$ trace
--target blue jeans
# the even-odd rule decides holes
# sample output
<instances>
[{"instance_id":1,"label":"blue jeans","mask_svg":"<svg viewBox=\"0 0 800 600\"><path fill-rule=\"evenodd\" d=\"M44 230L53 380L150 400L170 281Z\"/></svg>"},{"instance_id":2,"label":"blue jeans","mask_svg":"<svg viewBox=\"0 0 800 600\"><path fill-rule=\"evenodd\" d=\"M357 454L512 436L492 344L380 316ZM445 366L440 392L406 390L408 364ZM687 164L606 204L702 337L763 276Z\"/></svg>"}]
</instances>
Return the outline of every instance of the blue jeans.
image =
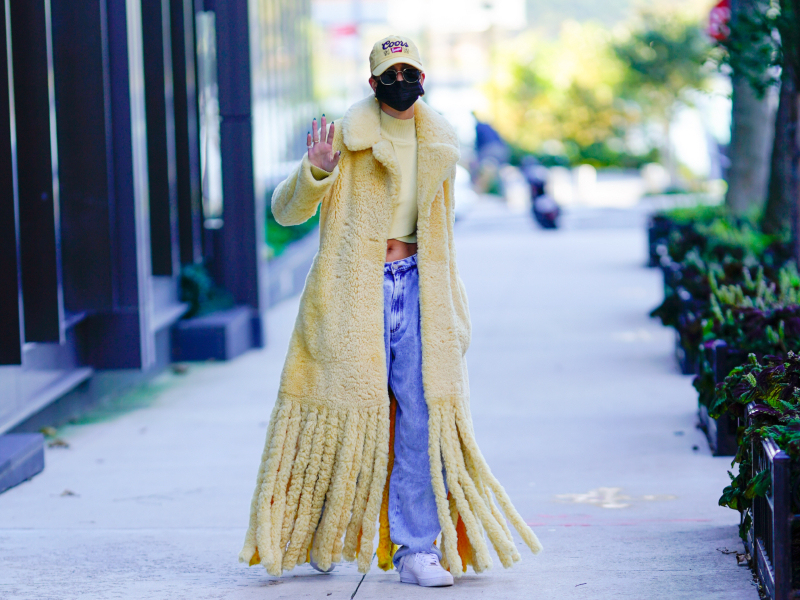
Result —
<instances>
[{"instance_id":1,"label":"blue jeans","mask_svg":"<svg viewBox=\"0 0 800 600\"><path fill-rule=\"evenodd\" d=\"M384 264L384 327L388 382L397 402L394 447L395 458L389 486L389 520L391 541L399 547L393 558L396 567L403 555L424 551L432 552L441 558L441 552L432 544L441 530L431 481L428 448L428 411L423 389L419 299L419 280L416 254L406 258Z\"/></svg>"}]
</instances>

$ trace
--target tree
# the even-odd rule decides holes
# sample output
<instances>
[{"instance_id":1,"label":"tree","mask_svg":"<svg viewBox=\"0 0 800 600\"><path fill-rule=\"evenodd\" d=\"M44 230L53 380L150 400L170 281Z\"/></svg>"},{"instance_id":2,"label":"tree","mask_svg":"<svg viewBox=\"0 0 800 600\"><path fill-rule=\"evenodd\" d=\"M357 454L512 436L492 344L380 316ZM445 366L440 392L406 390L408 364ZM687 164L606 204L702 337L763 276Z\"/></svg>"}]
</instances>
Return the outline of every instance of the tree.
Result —
<instances>
[{"instance_id":1,"label":"tree","mask_svg":"<svg viewBox=\"0 0 800 600\"><path fill-rule=\"evenodd\" d=\"M767 201L762 221L762 229L768 233L779 234L791 231L795 246L797 246L797 204L800 198L796 181L798 169L797 160L797 138L798 104L797 81L793 68L789 65L782 70L779 103L775 123L775 132L771 158L771 165L768 189Z\"/></svg>"},{"instance_id":2,"label":"tree","mask_svg":"<svg viewBox=\"0 0 800 600\"><path fill-rule=\"evenodd\" d=\"M734 65L731 70L732 94L732 110L730 152L730 166L727 177L728 187L725 202L731 213L738 216L748 213L753 206L763 208L767 193L767 183L770 171L770 153L774 132L774 113L764 87L753 88L744 73ZM731 29L738 35L742 30L736 26L740 19L752 19L753 14L764 9L764 0L731 0ZM752 37L742 43L759 45L761 39ZM730 33L720 41L729 41Z\"/></svg>"},{"instance_id":3,"label":"tree","mask_svg":"<svg viewBox=\"0 0 800 600\"><path fill-rule=\"evenodd\" d=\"M787 219L790 224L794 250L795 260L800 263L800 229L798 205L800 201L800 139L798 139L798 102L800 102L800 0L781 0L779 13L774 20L780 43L781 89L776 121L767 204L762 227L768 232L785 230Z\"/></svg>"},{"instance_id":4,"label":"tree","mask_svg":"<svg viewBox=\"0 0 800 600\"><path fill-rule=\"evenodd\" d=\"M662 156L673 182L677 183L677 170L670 141L670 125L679 103L691 103L686 92L705 89L710 71L708 67L711 45L698 23L679 14L650 12L643 14L640 26L633 30L627 38L619 41L614 46L614 51L619 60L627 66L621 91L623 95L636 102L649 118L661 123L663 130Z\"/></svg>"},{"instance_id":5,"label":"tree","mask_svg":"<svg viewBox=\"0 0 800 600\"><path fill-rule=\"evenodd\" d=\"M609 47L609 32L596 24L582 24L572 21L564 24L557 41L546 41L535 35L522 35L498 49L491 83L492 93L487 95L493 99L493 123L504 138L527 152L539 152L549 142L556 140L563 146L566 156L573 162L583 162L583 149L621 137L632 119L623 103L618 101L616 90L622 75L623 66L616 60Z\"/></svg>"},{"instance_id":6,"label":"tree","mask_svg":"<svg viewBox=\"0 0 800 600\"><path fill-rule=\"evenodd\" d=\"M748 81L758 94L771 85L781 85L771 157L767 200L762 221L762 229L769 233L791 232L795 251L795 257L800 263L800 236L798 232L798 204L800 200L800 141L798 137L798 127L800 92L800 0L762 0L755 4L755 9L732 25L730 40L724 44L726 52L725 60Z\"/></svg>"}]
</instances>

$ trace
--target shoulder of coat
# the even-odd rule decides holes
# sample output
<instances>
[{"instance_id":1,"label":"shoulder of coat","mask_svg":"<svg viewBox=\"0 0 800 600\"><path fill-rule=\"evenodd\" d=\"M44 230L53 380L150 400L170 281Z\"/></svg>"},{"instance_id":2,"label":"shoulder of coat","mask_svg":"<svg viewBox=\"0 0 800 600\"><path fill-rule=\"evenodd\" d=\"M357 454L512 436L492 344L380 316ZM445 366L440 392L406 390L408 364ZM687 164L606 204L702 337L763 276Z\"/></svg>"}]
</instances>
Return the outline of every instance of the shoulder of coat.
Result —
<instances>
[{"instance_id":1,"label":"shoulder of coat","mask_svg":"<svg viewBox=\"0 0 800 600\"><path fill-rule=\"evenodd\" d=\"M353 152L370 148L381 140L380 129L380 106L374 96L369 96L352 105L341 120L341 130L343 142L347 149Z\"/></svg>"},{"instance_id":2,"label":"shoulder of coat","mask_svg":"<svg viewBox=\"0 0 800 600\"><path fill-rule=\"evenodd\" d=\"M446 118L426 103L420 100L415 104L415 118L417 122L417 131L418 143L423 144L430 144L441 143L453 146L458 150L459 144L458 137L454 128Z\"/></svg>"}]
</instances>

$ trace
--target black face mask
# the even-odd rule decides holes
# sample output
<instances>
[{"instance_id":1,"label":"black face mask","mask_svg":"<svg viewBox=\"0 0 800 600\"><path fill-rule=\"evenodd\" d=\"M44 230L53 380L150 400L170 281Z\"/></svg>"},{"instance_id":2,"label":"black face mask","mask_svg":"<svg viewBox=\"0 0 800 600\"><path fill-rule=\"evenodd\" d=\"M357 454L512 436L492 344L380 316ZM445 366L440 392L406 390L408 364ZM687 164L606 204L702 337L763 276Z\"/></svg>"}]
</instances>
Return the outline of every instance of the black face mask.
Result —
<instances>
[{"instance_id":1,"label":"black face mask","mask_svg":"<svg viewBox=\"0 0 800 600\"><path fill-rule=\"evenodd\" d=\"M378 81L375 95L379 101L400 112L404 111L411 107L420 96L424 95L424 91L420 81L412 83L402 80L390 85L385 85Z\"/></svg>"}]
</instances>

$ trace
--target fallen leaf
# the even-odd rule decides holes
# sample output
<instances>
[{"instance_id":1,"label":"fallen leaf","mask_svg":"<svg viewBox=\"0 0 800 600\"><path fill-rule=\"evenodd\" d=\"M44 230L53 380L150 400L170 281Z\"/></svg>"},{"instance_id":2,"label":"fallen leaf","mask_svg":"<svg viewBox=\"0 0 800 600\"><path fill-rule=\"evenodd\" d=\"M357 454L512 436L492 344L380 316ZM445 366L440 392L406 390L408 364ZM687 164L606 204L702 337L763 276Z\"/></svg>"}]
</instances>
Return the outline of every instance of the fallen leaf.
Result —
<instances>
[{"instance_id":1,"label":"fallen leaf","mask_svg":"<svg viewBox=\"0 0 800 600\"><path fill-rule=\"evenodd\" d=\"M45 426L40 429L40 432L44 434L47 437L54 437L57 433L57 432L56 428L49 426Z\"/></svg>"},{"instance_id":2,"label":"fallen leaf","mask_svg":"<svg viewBox=\"0 0 800 600\"><path fill-rule=\"evenodd\" d=\"M48 443L48 447L53 448L68 448L70 447L69 443L60 438L56 438Z\"/></svg>"},{"instance_id":3,"label":"fallen leaf","mask_svg":"<svg viewBox=\"0 0 800 600\"><path fill-rule=\"evenodd\" d=\"M68 496L77 496L79 495L69 489L65 489L60 495L63 497Z\"/></svg>"}]
</instances>

